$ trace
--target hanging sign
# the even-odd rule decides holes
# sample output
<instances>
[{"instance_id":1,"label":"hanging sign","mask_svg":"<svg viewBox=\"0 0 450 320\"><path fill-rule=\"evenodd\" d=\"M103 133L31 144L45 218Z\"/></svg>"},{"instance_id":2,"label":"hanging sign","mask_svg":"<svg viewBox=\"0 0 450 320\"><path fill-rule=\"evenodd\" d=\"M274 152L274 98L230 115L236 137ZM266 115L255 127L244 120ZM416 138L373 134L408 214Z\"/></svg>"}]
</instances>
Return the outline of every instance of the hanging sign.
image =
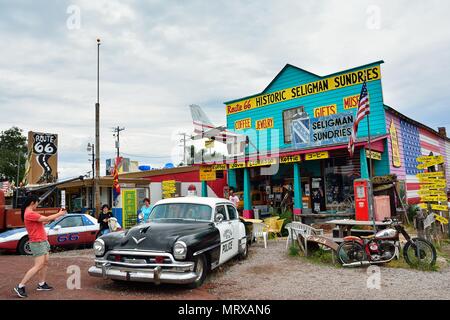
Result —
<instances>
[{"instance_id":1,"label":"hanging sign","mask_svg":"<svg viewBox=\"0 0 450 320\"><path fill-rule=\"evenodd\" d=\"M434 214L429 214L423 221L424 225L424 229L428 228L429 227L435 222L435 218Z\"/></svg>"},{"instance_id":2,"label":"hanging sign","mask_svg":"<svg viewBox=\"0 0 450 320\"><path fill-rule=\"evenodd\" d=\"M245 168L245 162L237 162L239 163L235 163L229 164L229 169L236 169Z\"/></svg>"},{"instance_id":3,"label":"hanging sign","mask_svg":"<svg viewBox=\"0 0 450 320\"><path fill-rule=\"evenodd\" d=\"M399 168L397 167L401 167L401 160L399 148L398 137L396 128L394 122L394 120L391 120L390 129L389 129L391 141L392 161L393 166Z\"/></svg>"},{"instance_id":4,"label":"hanging sign","mask_svg":"<svg viewBox=\"0 0 450 320\"><path fill-rule=\"evenodd\" d=\"M313 160L324 159L329 158L329 154L328 151L322 151L324 152L319 152L309 153L305 154L305 159L306 161Z\"/></svg>"},{"instance_id":5,"label":"hanging sign","mask_svg":"<svg viewBox=\"0 0 450 320\"><path fill-rule=\"evenodd\" d=\"M436 172L431 172L419 173L418 172L417 177L422 178L440 178L440 177L444 178L444 173L440 171Z\"/></svg>"},{"instance_id":6,"label":"hanging sign","mask_svg":"<svg viewBox=\"0 0 450 320\"><path fill-rule=\"evenodd\" d=\"M201 181L211 181L216 180L216 170L213 170L211 166L200 166L199 175L200 182Z\"/></svg>"},{"instance_id":7,"label":"hanging sign","mask_svg":"<svg viewBox=\"0 0 450 320\"><path fill-rule=\"evenodd\" d=\"M248 161L247 163L247 167L254 167L272 165L277 163L277 160L274 158L271 158L267 159L261 159L252 161Z\"/></svg>"},{"instance_id":8,"label":"hanging sign","mask_svg":"<svg viewBox=\"0 0 450 320\"><path fill-rule=\"evenodd\" d=\"M286 101L303 97L356 85L361 84L365 81L369 82L381 79L380 66L368 67L370 68L363 69L329 77L312 82L303 84L297 86L259 95L231 103L226 106L226 114L228 115L250 110Z\"/></svg>"},{"instance_id":9,"label":"hanging sign","mask_svg":"<svg viewBox=\"0 0 450 320\"><path fill-rule=\"evenodd\" d=\"M214 140L210 139L206 140L205 141L205 148L214 148Z\"/></svg>"},{"instance_id":10,"label":"hanging sign","mask_svg":"<svg viewBox=\"0 0 450 320\"><path fill-rule=\"evenodd\" d=\"M289 163L300 162L301 160L301 156L299 155L295 155L293 156L281 156L280 159L280 163L284 164L285 163Z\"/></svg>"},{"instance_id":11,"label":"hanging sign","mask_svg":"<svg viewBox=\"0 0 450 320\"><path fill-rule=\"evenodd\" d=\"M444 205L432 204L431 207L433 210L442 211L448 211L449 209L447 205Z\"/></svg>"},{"instance_id":12,"label":"hanging sign","mask_svg":"<svg viewBox=\"0 0 450 320\"><path fill-rule=\"evenodd\" d=\"M434 202L443 201L447 201L447 196L423 196L422 198L421 196L421 201L428 202Z\"/></svg>"},{"instance_id":13,"label":"hanging sign","mask_svg":"<svg viewBox=\"0 0 450 320\"><path fill-rule=\"evenodd\" d=\"M369 153L369 150L366 150L366 157L374 160L381 160L381 154L380 152L372 151Z\"/></svg>"},{"instance_id":14,"label":"hanging sign","mask_svg":"<svg viewBox=\"0 0 450 320\"><path fill-rule=\"evenodd\" d=\"M444 163L444 158L441 154L440 156L421 156L415 159L419 162L421 162L416 166L418 170L419 169L426 169L429 167L430 167Z\"/></svg>"},{"instance_id":15,"label":"hanging sign","mask_svg":"<svg viewBox=\"0 0 450 320\"><path fill-rule=\"evenodd\" d=\"M446 192L442 190L432 190L420 189L418 192L419 195L424 196L446 196Z\"/></svg>"}]
</instances>

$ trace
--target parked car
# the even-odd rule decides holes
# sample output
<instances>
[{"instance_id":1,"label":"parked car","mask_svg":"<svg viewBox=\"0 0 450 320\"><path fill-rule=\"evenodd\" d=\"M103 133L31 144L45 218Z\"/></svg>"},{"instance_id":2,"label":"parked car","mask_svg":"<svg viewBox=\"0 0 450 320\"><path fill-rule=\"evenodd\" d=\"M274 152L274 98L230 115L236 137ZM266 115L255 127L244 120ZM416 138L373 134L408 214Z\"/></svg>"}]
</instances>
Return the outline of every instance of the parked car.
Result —
<instances>
[{"instance_id":1,"label":"parked car","mask_svg":"<svg viewBox=\"0 0 450 320\"><path fill-rule=\"evenodd\" d=\"M56 247L67 247L83 245L92 245L97 237L99 232L99 225L96 219L86 214L74 214L70 213L61 217L45 226L45 228L48 234L48 240L51 246ZM0 249L13 252L17 252L23 255L31 255L31 251L29 247L29 241L27 232L25 228L17 228L0 233Z\"/></svg>"},{"instance_id":2,"label":"parked car","mask_svg":"<svg viewBox=\"0 0 450 320\"><path fill-rule=\"evenodd\" d=\"M209 270L216 268L236 256L242 259L246 259L248 252L248 245L245 226L240 220L235 206L226 199L190 196L161 200L156 203L152 209L148 223L138 225L128 230L105 235L98 238L94 244L95 257L95 264L88 271L91 276L100 277L107 279L144 282L185 284L192 288L201 286L205 279Z\"/></svg>"}]
</instances>

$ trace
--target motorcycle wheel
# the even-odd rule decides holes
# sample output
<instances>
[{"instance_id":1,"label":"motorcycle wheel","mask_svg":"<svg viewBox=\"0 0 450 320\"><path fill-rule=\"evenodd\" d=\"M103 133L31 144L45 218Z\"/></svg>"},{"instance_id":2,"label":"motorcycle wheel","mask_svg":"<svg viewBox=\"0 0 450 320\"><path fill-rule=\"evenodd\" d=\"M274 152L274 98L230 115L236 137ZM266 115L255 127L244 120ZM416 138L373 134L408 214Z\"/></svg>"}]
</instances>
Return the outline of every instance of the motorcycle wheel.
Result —
<instances>
[{"instance_id":1,"label":"motorcycle wheel","mask_svg":"<svg viewBox=\"0 0 450 320\"><path fill-rule=\"evenodd\" d=\"M406 243L403 249L403 254L406 261L409 265L414 267L421 266L429 266L431 267L435 265L437 256L436 249L432 243L424 239L417 238L413 238Z\"/></svg>"},{"instance_id":2,"label":"motorcycle wheel","mask_svg":"<svg viewBox=\"0 0 450 320\"><path fill-rule=\"evenodd\" d=\"M356 242L352 241L350 242L344 242L339 245L337 252L338 259L341 264L347 264L355 262L360 262L366 260L366 255L363 246Z\"/></svg>"}]
</instances>

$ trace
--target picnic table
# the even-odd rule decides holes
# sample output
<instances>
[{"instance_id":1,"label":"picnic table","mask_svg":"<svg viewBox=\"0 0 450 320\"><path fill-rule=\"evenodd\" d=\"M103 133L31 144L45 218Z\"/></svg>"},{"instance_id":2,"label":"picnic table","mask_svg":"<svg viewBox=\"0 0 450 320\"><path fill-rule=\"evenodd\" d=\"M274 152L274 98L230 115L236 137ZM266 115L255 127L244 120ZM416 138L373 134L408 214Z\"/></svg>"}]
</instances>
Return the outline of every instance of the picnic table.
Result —
<instances>
[{"instance_id":1,"label":"picnic table","mask_svg":"<svg viewBox=\"0 0 450 320\"><path fill-rule=\"evenodd\" d=\"M334 219L336 220L331 220L323 223L325 224L336 225L339 229L339 236L337 240L341 239L345 236L351 235L351 229L355 226L373 226L373 221L363 221L351 219ZM390 225L392 223L388 222L380 221L376 221L375 224L376 227L385 227Z\"/></svg>"}]
</instances>

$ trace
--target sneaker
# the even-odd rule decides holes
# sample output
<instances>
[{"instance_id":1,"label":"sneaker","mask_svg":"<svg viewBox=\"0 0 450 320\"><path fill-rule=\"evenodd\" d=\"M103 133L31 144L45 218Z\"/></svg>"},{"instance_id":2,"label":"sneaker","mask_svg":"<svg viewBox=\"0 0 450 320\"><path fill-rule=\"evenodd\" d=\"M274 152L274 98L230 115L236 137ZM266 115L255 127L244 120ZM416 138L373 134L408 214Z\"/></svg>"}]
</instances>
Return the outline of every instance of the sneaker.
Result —
<instances>
[{"instance_id":1,"label":"sneaker","mask_svg":"<svg viewBox=\"0 0 450 320\"><path fill-rule=\"evenodd\" d=\"M21 298L25 298L28 297L26 293L25 287L21 287L21 288L18 286L17 285L14 289L15 293Z\"/></svg>"},{"instance_id":2,"label":"sneaker","mask_svg":"<svg viewBox=\"0 0 450 320\"><path fill-rule=\"evenodd\" d=\"M50 286L45 282L42 286L38 284L37 289L37 291L49 291L53 290L53 287Z\"/></svg>"}]
</instances>

